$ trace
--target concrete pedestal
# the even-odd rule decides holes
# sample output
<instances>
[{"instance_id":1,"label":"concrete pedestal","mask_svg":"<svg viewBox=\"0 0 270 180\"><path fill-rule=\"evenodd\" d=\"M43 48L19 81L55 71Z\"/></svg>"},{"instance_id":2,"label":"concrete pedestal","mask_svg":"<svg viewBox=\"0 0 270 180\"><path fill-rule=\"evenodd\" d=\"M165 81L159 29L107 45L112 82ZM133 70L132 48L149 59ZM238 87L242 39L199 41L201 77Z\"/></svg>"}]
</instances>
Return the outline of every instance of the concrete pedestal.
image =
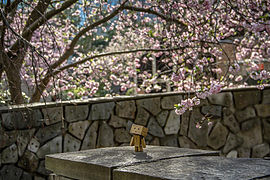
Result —
<instances>
[{"instance_id":1,"label":"concrete pedestal","mask_svg":"<svg viewBox=\"0 0 270 180\"><path fill-rule=\"evenodd\" d=\"M147 146L143 153L134 153L134 147L123 147L105 148L74 152L51 155L47 155L45 163L46 168L54 172L59 179L64 178L74 179L109 180L133 180L172 179L253 179L253 178L270 176L270 161L259 159L233 159L218 157L218 152L200 150L159 146Z\"/></svg>"}]
</instances>

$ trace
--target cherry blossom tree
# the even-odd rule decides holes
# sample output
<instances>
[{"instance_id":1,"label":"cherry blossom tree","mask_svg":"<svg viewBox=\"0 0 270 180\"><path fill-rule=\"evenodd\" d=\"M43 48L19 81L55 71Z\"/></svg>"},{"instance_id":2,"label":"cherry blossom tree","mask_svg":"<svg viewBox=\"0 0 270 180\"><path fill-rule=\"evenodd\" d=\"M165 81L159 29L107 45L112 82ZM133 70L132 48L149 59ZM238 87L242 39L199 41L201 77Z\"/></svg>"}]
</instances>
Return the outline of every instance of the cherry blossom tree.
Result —
<instances>
[{"instance_id":1,"label":"cherry blossom tree","mask_svg":"<svg viewBox=\"0 0 270 180\"><path fill-rule=\"evenodd\" d=\"M1 17L0 21L1 43L0 70L2 95L10 96L11 102L18 104L26 102L26 98L31 102L38 102L41 98L52 97L56 100L61 98L64 92L68 99L90 97L102 91L110 94L112 87L120 86L120 91L125 92L130 88L135 92L152 92L169 90L161 84L166 83L174 91L195 92L195 96L183 100L176 107L176 113L181 114L199 104L201 99L219 92L224 88L239 85L245 85L246 78L251 78L257 81L258 88L262 89L268 82L270 75L269 71L260 68L254 61L266 60L270 58L270 14L270 0L181 0L177 1L139 0L112 1L100 0L87 1L79 0L53 1L49 0L31 1L16 0L1 3ZM23 84L28 86L27 97L24 96ZM103 42L103 46L91 46L96 42ZM150 63L152 68L144 68ZM108 34L114 35L111 39Z\"/></svg>"}]
</instances>

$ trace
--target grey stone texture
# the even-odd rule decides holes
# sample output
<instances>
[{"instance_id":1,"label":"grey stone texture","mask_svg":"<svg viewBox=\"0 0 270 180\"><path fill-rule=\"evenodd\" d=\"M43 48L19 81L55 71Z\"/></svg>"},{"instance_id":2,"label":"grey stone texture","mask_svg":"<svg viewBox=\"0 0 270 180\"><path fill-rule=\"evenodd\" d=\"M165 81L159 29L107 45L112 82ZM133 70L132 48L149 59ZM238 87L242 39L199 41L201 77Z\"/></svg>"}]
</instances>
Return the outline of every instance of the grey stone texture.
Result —
<instances>
[{"instance_id":1,"label":"grey stone texture","mask_svg":"<svg viewBox=\"0 0 270 180\"><path fill-rule=\"evenodd\" d=\"M269 144L265 143L261 144L259 144L253 147L252 150L252 157L255 158L262 158L266 156L266 155L270 153L270 151Z\"/></svg>"},{"instance_id":2,"label":"grey stone texture","mask_svg":"<svg viewBox=\"0 0 270 180\"><path fill-rule=\"evenodd\" d=\"M107 120L111 117L110 116L114 109L115 105L115 103L113 102L107 102L109 103L105 103L93 104L91 107L89 118L89 120Z\"/></svg>"},{"instance_id":3,"label":"grey stone texture","mask_svg":"<svg viewBox=\"0 0 270 180\"><path fill-rule=\"evenodd\" d=\"M255 90L251 91L245 91L233 92L235 103L235 107L238 109L242 109L248 106L258 104L261 100L261 92L258 90Z\"/></svg>"},{"instance_id":4,"label":"grey stone texture","mask_svg":"<svg viewBox=\"0 0 270 180\"><path fill-rule=\"evenodd\" d=\"M148 122L150 115L144 108L140 107L139 106L135 121L134 122L134 123L139 125L146 126Z\"/></svg>"},{"instance_id":5,"label":"grey stone texture","mask_svg":"<svg viewBox=\"0 0 270 180\"><path fill-rule=\"evenodd\" d=\"M220 148L225 145L225 144L227 137L227 136L229 132L225 126L223 126L219 121L214 127L212 131L207 140L207 144L212 148L216 150Z\"/></svg>"},{"instance_id":6,"label":"grey stone texture","mask_svg":"<svg viewBox=\"0 0 270 180\"><path fill-rule=\"evenodd\" d=\"M202 113L205 115L207 115L215 117L221 117L222 113L222 107L220 106L212 105L210 106L203 106L202 109Z\"/></svg>"},{"instance_id":7,"label":"grey stone texture","mask_svg":"<svg viewBox=\"0 0 270 180\"><path fill-rule=\"evenodd\" d=\"M79 122L71 123L69 124L68 128L69 132L77 138L81 140L84 138L85 133L88 128L90 124L90 122L88 121L77 121Z\"/></svg>"},{"instance_id":8,"label":"grey stone texture","mask_svg":"<svg viewBox=\"0 0 270 180\"><path fill-rule=\"evenodd\" d=\"M2 116L2 123L3 127L9 130L13 130L16 129L16 130L20 129L24 129L41 126L41 125L43 121L42 115L40 111L41 110L30 110L28 111L16 111L8 113L3 113Z\"/></svg>"},{"instance_id":9,"label":"grey stone texture","mask_svg":"<svg viewBox=\"0 0 270 180\"><path fill-rule=\"evenodd\" d=\"M135 118L136 108L135 101L121 101L116 103L116 115L123 118L133 119Z\"/></svg>"},{"instance_id":10,"label":"grey stone texture","mask_svg":"<svg viewBox=\"0 0 270 180\"><path fill-rule=\"evenodd\" d=\"M90 127L86 133L84 140L83 139L81 150L92 149L96 148L96 144L98 133L98 126L99 122L97 121L96 121L92 123Z\"/></svg>"},{"instance_id":11,"label":"grey stone texture","mask_svg":"<svg viewBox=\"0 0 270 180\"><path fill-rule=\"evenodd\" d=\"M186 111L185 113L181 115L181 121L180 130L179 134L181 135L188 136L189 121L190 117L190 111Z\"/></svg>"},{"instance_id":12,"label":"grey stone texture","mask_svg":"<svg viewBox=\"0 0 270 180\"><path fill-rule=\"evenodd\" d=\"M42 145L47 141L61 134L62 133L61 128L62 130L62 123L56 123L58 124L49 125L51 126L46 126L42 128L39 129L35 135L36 139L37 138L41 145Z\"/></svg>"},{"instance_id":13,"label":"grey stone texture","mask_svg":"<svg viewBox=\"0 0 270 180\"><path fill-rule=\"evenodd\" d=\"M127 120L126 120L115 115L112 115L109 122L109 125L115 128L117 128L126 127L127 123Z\"/></svg>"},{"instance_id":14,"label":"grey stone texture","mask_svg":"<svg viewBox=\"0 0 270 180\"><path fill-rule=\"evenodd\" d=\"M270 104L270 89L266 89L263 91L263 95L262 104Z\"/></svg>"},{"instance_id":15,"label":"grey stone texture","mask_svg":"<svg viewBox=\"0 0 270 180\"><path fill-rule=\"evenodd\" d=\"M80 148L81 141L78 139L74 137L69 134L65 134L64 139L64 146L63 148L64 152L69 152L78 151Z\"/></svg>"},{"instance_id":16,"label":"grey stone texture","mask_svg":"<svg viewBox=\"0 0 270 180\"><path fill-rule=\"evenodd\" d=\"M17 141L18 153L19 156L22 156L26 148L29 143L30 139L33 137L35 130L36 129L32 129L28 130L22 130L16 133L17 134L17 138L16 141Z\"/></svg>"},{"instance_id":17,"label":"grey stone texture","mask_svg":"<svg viewBox=\"0 0 270 180\"><path fill-rule=\"evenodd\" d=\"M244 140L242 146L248 148L252 148L254 146L263 142L262 131L260 119L254 119L252 123L253 125L249 130L245 131L240 131L237 135L241 137Z\"/></svg>"},{"instance_id":18,"label":"grey stone texture","mask_svg":"<svg viewBox=\"0 0 270 180\"><path fill-rule=\"evenodd\" d=\"M89 179L93 180L108 179L112 179L113 169L123 166L128 166L141 163L146 164L158 161L161 159L183 157L183 156L202 155L217 155L217 152L206 151L200 150L182 149L173 147L155 146L148 146L144 149L144 153L134 153L134 147L126 146L121 147L103 148L89 150L70 153L66 153L51 155L47 155L45 164L46 168L52 171L56 174L64 175L69 178L80 179Z\"/></svg>"},{"instance_id":19,"label":"grey stone texture","mask_svg":"<svg viewBox=\"0 0 270 180\"><path fill-rule=\"evenodd\" d=\"M263 138L266 142L270 143L270 122L265 119L261 120L263 121Z\"/></svg>"},{"instance_id":20,"label":"grey stone texture","mask_svg":"<svg viewBox=\"0 0 270 180\"><path fill-rule=\"evenodd\" d=\"M251 153L251 149L242 147L238 147L240 148L237 148L238 156L240 158L245 158L250 157Z\"/></svg>"},{"instance_id":21,"label":"grey stone texture","mask_svg":"<svg viewBox=\"0 0 270 180\"><path fill-rule=\"evenodd\" d=\"M26 151L22 157L19 161L18 166L24 169L25 170L32 172L36 171L38 167L38 162L39 164L38 158L35 154L29 151Z\"/></svg>"},{"instance_id":22,"label":"grey stone texture","mask_svg":"<svg viewBox=\"0 0 270 180\"><path fill-rule=\"evenodd\" d=\"M180 136L178 139L180 147L183 148L197 149L197 147L188 137L184 136Z\"/></svg>"},{"instance_id":23,"label":"grey stone texture","mask_svg":"<svg viewBox=\"0 0 270 180\"><path fill-rule=\"evenodd\" d=\"M46 108L42 109L42 110L44 117L46 126L47 125L56 124L54 123L60 122L62 121L63 115L63 107L55 107L53 108Z\"/></svg>"},{"instance_id":24,"label":"grey stone texture","mask_svg":"<svg viewBox=\"0 0 270 180\"><path fill-rule=\"evenodd\" d=\"M171 110L169 114L169 116L166 124L164 128L164 131L166 135L168 135L177 134L180 128L180 116L176 114L174 110Z\"/></svg>"},{"instance_id":25,"label":"grey stone texture","mask_svg":"<svg viewBox=\"0 0 270 180\"><path fill-rule=\"evenodd\" d=\"M65 120L69 122L73 122L77 121L86 120L88 115L89 110L89 106L87 105L79 105L75 106L66 106L65 109Z\"/></svg>"},{"instance_id":26,"label":"grey stone texture","mask_svg":"<svg viewBox=\"0 0 270 180\"><path fill-rule=\"evenodd\" d=\"M263 118L270 117L270 104L259 104L255 105L255 106L258 116Z\"/></svg>"},{"instance_id":27,"label":"grey stone texture","mask_svg":"<svg viewBox=\"0 0 270 180\"><path fill-rule=\"evenodd\" d=\"M23 170L13 165L7 165L3 166L3 167L0 172L0 178L4 178L0 180L20 180L21 175L22 177Z\"/></svg>"},{"instance_id":28,"label":"grey stone texture","mask_svg":"<svg viewBox=\"0 0 270 180\"><path fill-rule=\"evenodd\" d=\"M212 95L208 97L209 102L214 105L217 105L229 107L234 105L233 98L233 96L231 92L223 92L221 93Z\"/></svg>"},{"instance_id":29,"label":"grey stone texture","mask_svg":"<svg viewBox=\"0 0 270 180\"><path fill-rule=\"evenodd\" d=\"M39 141L35 138L32 138L29 143L28 146L28 150L35 153L37 152L40 146L40 145Z\"/></svg>"},{"instance_id":30,"label":"grey stone texture","mask_svg":"<svg viewBox=\"0 0 270 180\"><path fill-rule=\"evenodd\" d=\"M234 133L238 133L240 131L240 127L239 124L236 119L234 115L232 114L228 116L227 117L224 113L223 120L224 125L226 125L229 129L231 131Z\"/></svg>"},{"instance_id":31,"label":"grey stone texture","mask_svg":"<svg viewBox=\"0 0 270 180\"><path fill-rule=\"evenodd\" d=\"M113 130L106 122L102 122L102 124L100 125L98 138L97 147L110 147L114 146L114 135Z\"/></svg>"},{"instance_id":32,"label":"grey stone texture","mask_svg":"<svg viewBox=\"0 0 270 180\"><path fill-rule=\"evenodd\" d=\"M115 141L119 143L126 143L130 142L131 138L131 136L128 131L127 132L125 128L119 128L121 129L116 129L114 134L115 136Z\"/></svg>"},{"instance_id":33,"label":"grey stone texture","mask_svg":"<svg viewBox=\"0 0 270 180\"><path fill-rule=\"evenodd\" d=\"M161 107L162 109L166 109L170 110L174 109L174 105L177 104L179 104L181 101L183 97L180 95L174 95L176 96L171 96L163 97L161 100Z\"/></svg>"},{"instance_id":34,"label":"grey stone texture","mask_svg":"<svg viewBox=\"0 0 270 180\"><path fill-rule=\"evenodd\" d=\"M165 146L175 147L179 147L178 142L178 140L177 135L168 135L170 136L166 136L160 139L160 145Z\"/></svg>"},{"instance_id":35,"label":"grey stone texture","mask_svg":"<svg viewBox=\"0 0 270 180\"><path fill-rule=\"evenodd\" d=\"M229 152L226 156L228 158L237 158L238 154L239 153L235 150L233 150Z\"/></svg>"},{"instance_id":36,"label":"grey stone texture","mask_svg":"<svg viewBox=\"0 0 270 180\"><path fill-rule=\"evenodd\" d=\"M1 154L1 160L2 164L15 163L18 161L18 151L17 146L16 144L12 144L12 145L4 149Z\"/></svg>"},{"instance_id":37,"label":"grey stone texture","mask_svg":"<svg viewBox=\"0 0 270 180\"><path fill-rule=\"evenodd\" d=\"M118 168L113 171L113 179L124 180L136 179L137 180L141 179L148 180L158 180L165 179L169 180L202 179L219 179L230 180L235 179L239 180L256 179L269 179L269 161L260 159L231 158L222 157L214 156L193 156L189 157L184 157L168 159L149 163L139 163L135 165L122 167Z\"/></svg>"},{"instance_id":38,"label":"grey stone texture","mask_svg":"<svg viewBox=\"0 0 270 180\"><path fill-rule=\"evenodd\" d=\"M191 113L190 120L188 136L198 147L206 147L207 145L208 130L208 126L206 121L202 124L202 128L196 128L196 126L195 126L198 121L202 120L203 116L200 112L199 109L200 108L195 108Z\"/></svg>"},{"instance_id":39,"label":"grey stone texture","mask_svg":"<svg viewBox=\"0 0 270 180\"><path fill-rule=\"evenodd\" d=\"M242 122L249 119L256 117L256 113L254 108L252 107L249 107L245 108L245 109L241 111L237 111L235 114L238 121L241 122Z\"/></svg>"},{"instance_id":40,"label":"grey stone texture","mask_svg":"<svg viewBox=\"0 0 270 180\"><path fill-rule=\"evenodd\" d=\"M141 99L136 101L138 107L142 107L146 109L148 111L153 115L155 116L158 115L161 110L160 105L160 97L155 97L157 98L153 98Z\"/></svg>"},{"instance_id":41,"label":"grey stone texture","mask_svg":"<svg viewBox=\"0 0 270 180\"><path fill-rule=\"evenodd\" d=\"M157 121L161 127L165 127L164 126L166 123L167 118L169 113L169 111L168 111L164 110L166 111L161 111L157 116L157 118L156 116Z\"/></svg>"},{"instance_id":42,"label":"grey stone texture","mask_svg":"<svg viewBox=\"0 0 270 180\"><path fill-rule=\"evenodd\" d=\"M58 136L51 140L41 147L40 148L37 153L37 156L41 159L45 158L45 155L50 154L58 153L62 152L62 136Z\"/></svg>"},{"instance_id":43,"label":"grey stone texture","mask_svg":"<svg viewBox=\"0 0 270 180\"><path fill-rule=\"evenodd\" d=\"M159 137L161 138L165 136L165 135L162 128L161 128L154 117L151 117L148 124L147 129L148 127L148 133L154 136Z\"/></svg>"},{"instance_id":44,"label":"grey stone texture","mask_svg":"<svg viewBox=\"0 0 270 180\"><path fill-rule=\"evenodd\" d=\"M241 145L242 143L243 145L243 140L242 138L237 136L237 135L231 133L230 132L226 141L226 143L223 149L223 153L227 153L233 149Z\"/></svg>"}]
</instances>

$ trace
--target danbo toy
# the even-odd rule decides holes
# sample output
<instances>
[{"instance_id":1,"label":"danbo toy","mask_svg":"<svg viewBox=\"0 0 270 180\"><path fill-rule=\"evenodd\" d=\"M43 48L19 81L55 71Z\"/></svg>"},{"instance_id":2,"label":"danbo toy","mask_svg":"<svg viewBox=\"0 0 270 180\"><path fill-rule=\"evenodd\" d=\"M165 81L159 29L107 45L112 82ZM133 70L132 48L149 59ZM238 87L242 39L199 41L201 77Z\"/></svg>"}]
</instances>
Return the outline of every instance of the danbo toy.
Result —
<instances>
[{"instance_id":1,"label":"danbo toy","mask_svg":"<svg viewBox=\"0 0 270 180\"><path fill-rule=\"evenodd\" d=\"M135 146L135 152L143 152L143 148L146 148L145 138L147 134L148 130L148 129L143 126L139 125L133 124L131 128L130 133L134 135L133 136L130 143L130 146Z\"/></svg>"}]
</instances>

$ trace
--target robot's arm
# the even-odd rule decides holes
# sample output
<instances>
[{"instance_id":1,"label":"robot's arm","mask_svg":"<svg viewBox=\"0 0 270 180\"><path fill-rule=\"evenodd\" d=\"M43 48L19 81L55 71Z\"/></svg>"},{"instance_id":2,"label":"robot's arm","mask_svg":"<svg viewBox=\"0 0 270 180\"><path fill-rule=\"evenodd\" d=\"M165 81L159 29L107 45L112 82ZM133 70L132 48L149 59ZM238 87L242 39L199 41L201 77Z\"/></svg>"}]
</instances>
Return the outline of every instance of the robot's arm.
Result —
<instances>
[{"instance_id":1,"label":"robot's arm","mask_svg":"<svg viewBox=\"0 0 270 180\"><path fill-rule=\"evenodd\" d=\"M132 137L130 142L130 146L134 146L134 137Z\"/></svg>"},{"instance_id":2,"label":"robot's arm","mask_svg":"<svg viewBox=\"0 0 270 180\"><path fill-rule=\"evenodd\" d=\"M146 148L146 145L144 137L142 137L141 141L143 149L144 148Z\"/></svg>"}]
</instances>

